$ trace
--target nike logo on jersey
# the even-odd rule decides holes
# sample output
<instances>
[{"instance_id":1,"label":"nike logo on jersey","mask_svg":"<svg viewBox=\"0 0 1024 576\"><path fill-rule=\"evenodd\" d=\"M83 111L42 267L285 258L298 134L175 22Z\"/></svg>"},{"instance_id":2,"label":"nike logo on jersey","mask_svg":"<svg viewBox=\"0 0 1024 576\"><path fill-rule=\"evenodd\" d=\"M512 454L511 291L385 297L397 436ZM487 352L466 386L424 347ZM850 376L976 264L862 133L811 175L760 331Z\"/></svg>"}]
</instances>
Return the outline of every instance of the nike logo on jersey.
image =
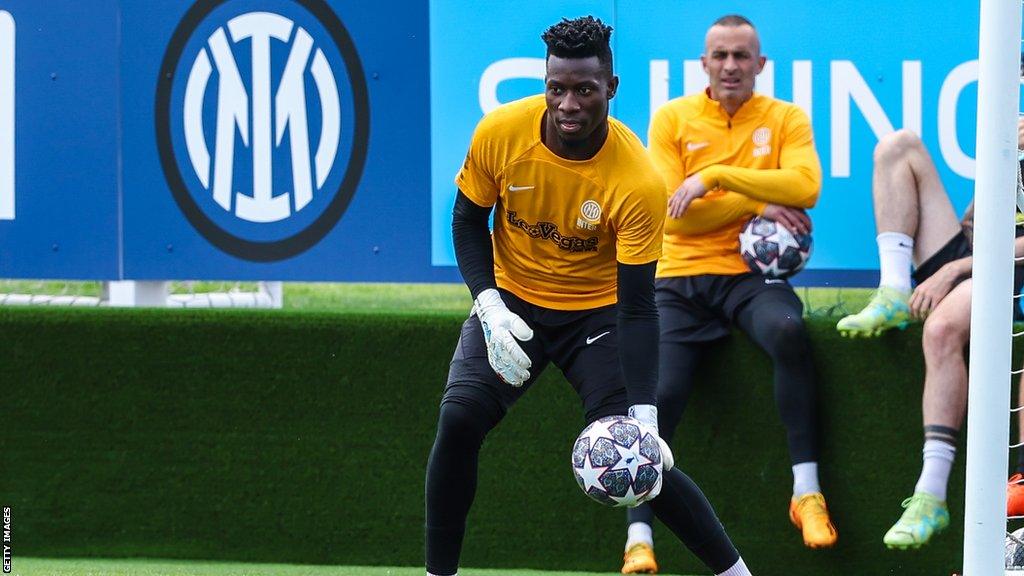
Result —
<instances>
[{"instance_id":1,"label":"nike logo on jersey","mask_svg":"<svg viewBox=\"0 0 1024 576\"><path fill-rule=\"evenodd\" d=\"M593 337L587 337L586 340L586 345L590 345L594 342L607 335L610 334L610 331L607 331Z\"/></svg>"},{"instance_id":2,"label":"nike logo on jersey","mask_svg":"<svg viewBox=\"0 0 1024 576\"><path fill-rule=\"evenodd\" d=\"M535 188L535 186L515 186L511 184L507 187L509 192L516 192L520 191L531 190Z\"/></svg>"},{"instance_id":3,"label":"nike logo on jersey","mask_svg":"<svg viewBox=\"0 0 1024 576\"><path fill-rule=\"evenodd\" d=\"M785 281L781 279L776 279L769 278L765 279L765 284L780 284L785 282Z\"/></svg>"},{"instance_id":4,"label":"nike logo on jersey","mask_svg":"<svg viewBox=\"0 0 1024 576\"><path fill-rule=\"evenodd\" d=\"M710 142L705 141L703 142L687 142L686 147L687 151L694 151L699 150L706 147L710 145Z\"/></svg>"}]
</instances>

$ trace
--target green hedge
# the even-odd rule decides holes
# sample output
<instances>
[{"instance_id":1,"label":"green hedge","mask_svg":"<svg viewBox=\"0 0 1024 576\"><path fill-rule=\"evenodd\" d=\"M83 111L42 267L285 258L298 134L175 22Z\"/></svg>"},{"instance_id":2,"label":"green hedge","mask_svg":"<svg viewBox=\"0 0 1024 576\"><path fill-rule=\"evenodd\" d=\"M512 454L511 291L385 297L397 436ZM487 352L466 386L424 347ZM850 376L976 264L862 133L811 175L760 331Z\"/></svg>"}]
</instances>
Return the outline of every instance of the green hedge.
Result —
<instances>
[{"instance_id":1,"label":"green hedge","mask_svg":"<svg viewBox=\"0 0 1024 576\"><path fill-rule=\"evenodd\" d=\"M462 318L454 316L368 315L227 311L0 309L0 362L3 394L0 442L0 505L12 507L15 556L137 556L360 565L418 565L422 564L423 478L446 372ZM806 550L786 517L791 478L783 431L773 401L769 360L741 336L717 348L710 356L675 443L677 461L703 487L750 566L759 574L946 574L959 567L962 544L963 455L950 483L953 527L934 544L918 552L891 552L881 544L881 535L898 516L900 501L911 493L920 464L922 364L918 329L869 341L841 341L827 320L810 320L820 380L824 435L822 480L841 537L837 549L823 551ZM577 398L552 368L487 440L481 459L480 485L466 540L463 565L617 571L624 538L624 514L594 504L579 493L568 467L571 444L583 423ZM667 572L699 573L702 569L680 544L658 527L659 559Z\"/></svg>"}]
</instances>

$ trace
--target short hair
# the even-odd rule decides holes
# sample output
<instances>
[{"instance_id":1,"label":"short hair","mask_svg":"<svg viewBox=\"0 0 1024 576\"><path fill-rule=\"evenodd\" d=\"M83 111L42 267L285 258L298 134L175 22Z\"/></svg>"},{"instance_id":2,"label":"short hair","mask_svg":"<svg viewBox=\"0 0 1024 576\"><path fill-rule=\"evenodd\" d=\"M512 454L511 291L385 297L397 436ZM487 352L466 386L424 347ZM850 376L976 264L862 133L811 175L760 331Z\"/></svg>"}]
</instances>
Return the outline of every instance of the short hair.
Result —
<instances>
[{"instance_id":1,"label":"short hair","mask_svg":"<svg viewBox=\"0 0 1024 576\"><path fill-rule=\"evenodd\" d=\"M612 28L592 16L586 16L570 20L564 17L561 22L550 27L540 36L547 46L547 57L554 56L561 58L585 58L596 56L609 74L612 75L612 53L610 47L610 39Z\"/></svg>"},{"instance_id":2,"label":"short hair","mask_svg":"<svg viewBox=\"0 0 1024 576\"><path fill-rule=\"evenodd\" d=\"M730 14L718 18L712 25L724 26L729 27L750 26L751 28L755 28L752 22L744 16L736 14Z\"/></svg>"}]
</instances>

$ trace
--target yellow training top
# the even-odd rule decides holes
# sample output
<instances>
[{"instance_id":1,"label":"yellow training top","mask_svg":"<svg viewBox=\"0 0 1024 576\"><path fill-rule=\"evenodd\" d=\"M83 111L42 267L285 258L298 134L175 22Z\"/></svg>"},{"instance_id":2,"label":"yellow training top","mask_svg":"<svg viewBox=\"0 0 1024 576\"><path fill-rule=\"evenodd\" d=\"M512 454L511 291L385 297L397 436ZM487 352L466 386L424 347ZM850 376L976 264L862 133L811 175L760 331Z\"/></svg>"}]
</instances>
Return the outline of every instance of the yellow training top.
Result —
<instances>
[{"instance_id":1,"label":"yellow training top","mask_svg":"<svg viewBox=\"0 0 1024 576\"><path fill-rule=\"evenodd\" d=\"M586 310L616 303L617 261L626 264L643 264L655 261L661 254L662 232L666 211L663 183L639 139L622 123L609 117L609 135L596 156L584 161L567 160L554 154L541 142L541 131L546 105L542 94L506 104L485 116L476 128L466 160L455 181L461 191L478 206L496 206L493 233L496 285L535 305L560 310Z\"/></svg>"},{"instance_id":2,"label":"yellow training top","mask_svg":"<svg viewBox=\"0 0 1024 576\"><path fill-rule=\"evenodd\" d=\"M666 218L664 253L658 264L657 277L690 276L704 274L732 275L747 272L748 268L740 256L738 235L749 218L762 212L767 202L802 208L812 208L818 199L822 177L820 163L814 145L811 125L805 113L795 105L758 94L742 105L732 118L705 92L673 99L657 110L650 125L649 144L652 159L664 178L667 192L670 197L688 176L698 172L709 193L691 204L681 219Z\"/></svg>"}]
</instances>

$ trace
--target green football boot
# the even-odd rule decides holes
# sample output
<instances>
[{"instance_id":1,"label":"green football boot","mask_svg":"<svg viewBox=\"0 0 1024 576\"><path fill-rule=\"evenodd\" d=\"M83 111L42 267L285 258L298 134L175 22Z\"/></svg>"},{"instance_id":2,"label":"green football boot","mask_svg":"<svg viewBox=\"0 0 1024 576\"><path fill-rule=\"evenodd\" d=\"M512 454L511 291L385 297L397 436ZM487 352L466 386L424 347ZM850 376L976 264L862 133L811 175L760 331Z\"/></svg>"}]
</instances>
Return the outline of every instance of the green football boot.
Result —
<instances>
[{"instance_id":1,"label":"green football boot","mask_svg":"<svg viewBox=\"0 0 1024 576\"><path fill-rule=\"evenodd\" d=\"M900 518L887 532L882 540L889 549L916 549L929 542L933 536L948 527L950 520L948 509L946 503L927 493L917 493L903 501L902 506L905 510Z\"/></svg>"},{"instance_id":2,"label":"green football boot","mask_svg":"<svg viewBox=\"0 0 1024 576\"><path fill-rule=\"evenodd\" d=\"M910 294L888 286L880 286L865 308L858 313L844 317L837 323L837 329L843 336L852 337L872 337L880 335L884 331L894 328L905 329L910 321L910 313L908 305Z\"/></svg>"}]
</instances>

